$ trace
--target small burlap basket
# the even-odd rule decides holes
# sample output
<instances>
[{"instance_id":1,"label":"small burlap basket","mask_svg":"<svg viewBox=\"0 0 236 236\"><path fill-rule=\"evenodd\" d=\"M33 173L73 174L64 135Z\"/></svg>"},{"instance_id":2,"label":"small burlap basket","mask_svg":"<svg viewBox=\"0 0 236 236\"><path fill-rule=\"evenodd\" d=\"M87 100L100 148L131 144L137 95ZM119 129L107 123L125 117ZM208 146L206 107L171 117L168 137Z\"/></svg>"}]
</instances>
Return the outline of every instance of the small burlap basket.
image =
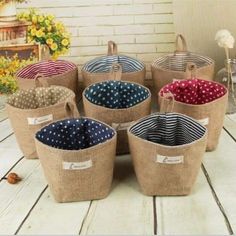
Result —
<instances>
[{"instance_id":1,"label":"small burlap basket","mask_svg":"<svg viewBox=\"0 0 236 236\"><path fill-rule=\"evenodd\" d=\"M101 122L88 118L71 119L63 120L51 124L41 129L36 135L36 146L40 161L43 167L44 172L50 188L56 201L61 202L70 202L105 198L109 193L113 177L113 173L117 136L115 130Z\"/></svg>"},{"instance_id":2,"label":"small burlap basket","mask_svg":"<svg viewBox=\"0 0 236 236\"><path fill-rule=\"evenodd\" d=\"M211 58L193 53L188 51L185 39L182 35L177 35L176 40L176 51L172 54L166 55L159 58L154 61L151 66L152 73L152 77L154 81L156 91L157 95L161 88L167 84L172 82L175 79L186 79L190 77L191 72L188 67L186 63L195 63L197 67L196 74L200 77L207 80L213 80L214 68L215 63ZM180 38L182 42L182 49L179 43Z\"/></svg>"},{"instance_id":3,"label":"small burlap basket","mask_svg":"<svg viewBox=\"0 0 236 236\"><path fill-rule=\"evenodd\" d=\"M10 121L16 136L17 141L25 157L31 159L37 158L36 147L35 149L34 139L35 133L43 126L53 121L65 118L67 118L72 112L75 116L78 112L75 102L75 94L70 90L64 87L58 86L52 86L45 88L38 88L26 90L21 90L9 97L6 107Z\"/></svg>"},{"instance_id":4,"label":"small burlap basket","mask_svg":"<svg viewBox=\"0 0 236 236\"><path fill-rule=\"evenodd\" d=\"M54 61L48 60L50 61L44 61L32 64L25 67L21 69L16 73L16 77L18 84L19 88L24 90L36 87L40 86L46 87L52 85L63 86L68 88L74 91L77 96L78 92L78 70L76 65L69 61L61 60Z\"/></svg>"},{"instance_id":5,"label":"small burlap basket","mask_svg":"<svg viewBox=\"0 0 236 236\"><path fill-rule=\"evenodd\" d=\"M134 83L127 82L114 80L110 80L91 85L84 90L83 95L83 100L84 108L86 116L94 118L100 120L113 127L117 132L117 154L124 154L129 153L129 149L127 133L127 128L135 121L149 114L151 109L151 94L148 88L138 84ZM117 72L113 74L117 76Z\"/></svg>"},{"instance_id":6,"label":"small burlap basket","mask_svg":"<svg viewBox=\"0 0 236 236\"><path fill-rule=\"evenodd\" d=\"M171 111L181 113L189 116L197 120L198 122L207 127L208 131L207 151L212 151L217 147L222 128L227 105L228 95L227 89L221 84L211 81L202 80L202 79L193 78L193 79L177 81L171 83L163 87L159 93L159 97L160 111L163 112Z\"/></svg>"},{"instance_id":7,"label":"small burlap basket","mask_svg":"<svg viewBox=\"0 0 236 236\"><path fill-rule=\"evenodd\" d=\"M129 144L134 167L135 171L141 190L144 194L152 196L156 195L160 196L165 195L188 195L190 193L200 169L203 156L205 151L207 138L207 129L203 126L191 118L182 114L172 113L160 114L156 113L146 117L138 121L128 129Z\"/></svg>"},{"instance_id":8,"label":"small burlap basket","mask_svg":"<svg viewBox=\"0 0 236 236\"><path fill-rule=\"evenodd\" d=\"M145 65L141 62L134 58L129 57L124 55L117 54L117 44L112 41L108 41L108 51L107 56L99 57L92 60L85 64L82 69L82 73L84 85L86 87L94 83L105 81L110 79L109 74L110 69L111 71L112 64L120 64L122 67L122 76L121 80L135 82L143 85L146 73Z\"/></svg>"}]
</instances>

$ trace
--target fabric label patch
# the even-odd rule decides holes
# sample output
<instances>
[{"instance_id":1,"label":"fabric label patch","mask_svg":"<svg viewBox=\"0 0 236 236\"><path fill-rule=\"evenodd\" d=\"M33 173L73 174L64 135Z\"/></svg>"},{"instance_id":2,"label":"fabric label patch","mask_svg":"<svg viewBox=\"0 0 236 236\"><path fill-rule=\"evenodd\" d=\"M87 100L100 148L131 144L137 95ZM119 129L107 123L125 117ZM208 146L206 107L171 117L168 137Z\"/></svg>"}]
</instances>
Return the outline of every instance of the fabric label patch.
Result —
<instances>
[{"instance_id":1,"label":"fabric label patch","mask_svg":"<svg viewBox=\"0 0 236 236\"><path fill-rule=\"evenodd\" d=\"M197 120L200 124L204 126L209 124L209 118L208 117L203 119Z\"/></svg>"},{"instance_id":2,"label":"fabric label patch","mask_svg":"<svg viewBox=\"0 0 236 236\"><path fill-rule=\"evenodd\" d=\"M157 157L156 162L163 164L180 164L184 162L184 156L180 155L182 156L167 156L159 155L158 153Z\"/></svg>"},{"instance_id":3,"label":"fabric label patch","mask_svg":"<svg viewBox=\"0 0 236 236\"><path fill-rule=\"evenodd\" d=\"M27 118L29 126L30 125L36 125L48 122L53 120L53 115L51 114L49 115L43 116L41 117Z\"/></svg>"},{"instance_id":4,"label":"fabric label patch","mask_svg":"<svg viewBox=\"0 0 236 236\"><path fill-rule=\"evenodd\" d=\"M92 167L92 160L87 160L89 161L79 162L63 162L63 169L68 170L80 170L87 169L91 167Z\"/></svg>"},{"instance_id":5,"label":"fabric label patch","mask_svg":"<svg viewBox=\"0 0 236 236\"><path fill-rule=\"evenodd\" d=\"M133 123L133 121L129 122L123 123L112 123L112 128L113 128L118 131L119 130L125 130L129 128Z\"/></svg>"}]
</instances>

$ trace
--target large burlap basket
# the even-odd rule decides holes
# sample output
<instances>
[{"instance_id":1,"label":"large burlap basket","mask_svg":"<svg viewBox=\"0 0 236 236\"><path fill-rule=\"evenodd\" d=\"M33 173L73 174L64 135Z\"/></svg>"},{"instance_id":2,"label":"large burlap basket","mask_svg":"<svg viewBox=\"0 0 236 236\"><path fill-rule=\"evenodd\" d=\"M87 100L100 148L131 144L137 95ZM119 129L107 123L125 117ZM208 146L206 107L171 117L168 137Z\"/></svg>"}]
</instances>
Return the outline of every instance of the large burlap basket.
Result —
<instances>
[{"instance_id":1,"label":"large burlap basket","mask_svg":"<svg viewBox=\"0 0 236 236\"><path fill-rule=\"evenodd\" d=\"M214 62L211 58L193 53L188 51L185 39L182 35L177 35L176 40L176 51L172 54L166 55L159 58L154 61L151 66L152 74L152 78L153 78L156 91L157 94L163 86L173 81L173 79L186 79L190 77L191 72L186 64L191 63L195 63L197 67L196 72L197 76L207 80L212 80L214 72ZM179 44L179 39L181 39L183 47L181 48Z\"/></svg>"},{"instance_id":2,"label":"large burlap basket","mask_svg":"<svg viewBox=\"0 0 236 236\"><path fill-rule=\"evenodd\" d=\"M165 86L159 93L159 97L160 111L163 112L171 111L181 113L189 116L197 120L203 125L207 127L208 131L207 151L212 151L217 147L219 140L220 135L222 128L227 105L228 93L226 88L221 84L212 81L208 81L195 78L193 79L178 81L173 82Z\"/></svg>"},{"instance_id":3,"label":"large burlap basket","mask_svg":"<svg viewBox=\"0 0 236 236\"><path fill-rule=\"evenodd\" d=\"M181 114L173 113L160 114L156 113L146 117L140 120L128 129L128 134L131 154L136 175L142 191L145 195L161 195L188 195L191 191L201 166L201 162L205 151L207 138L207 129L193 119L187 116Z\"/></svg>"},{"instance_id":4,"label":"large burlap basket","mask_svg":"<svg viewBox=\"0 0 236 236\"><path fill-rule=\"evenodd\" d=\"M38 87L38 83L39 84L44 87L51 85L55 85L62 86L66 87L74 91L77 96L78 92L78 71L77 66L73 63L68 61L62 60L53 61L49 60L50 61L44 61L32 64L25 67L19 70L16 74L16 78L20 89L28 89Z\"/></svg>"},{"instance_id":5,"label":"large burlap basket","mask_svg":"<svg viewBox=\"0 0 236 236\"><path fill-rule=\"evenodd\" d=\"M43 126L49 123L59 119L67 118L72 112L75 116L78 112L74 99L75 99L75 94L70 90L64 87L58 86L52 86L45 88L38 88L26 90L21 90L9 97L7 104L7 109L9 118L14 131L16 136L17 141L25 157L30 159L37 158L36 148L34 142L34 136L37 131Z\"/></svg>"},{"instance_id":6,"label":"large burlap basket","mask_svg":"<svg viewBox=\"0 0 236 236\"><path fill-rule=\"evenodd\" d=\"M91 85L84 90L83 95L83 100L84 108L86 116L95 118L102 121L116 129L117 133L117 154L122 154L129 153L129 149L127 133L127 128L135 121L149 114L151 109L151 94L148 88L141 85L134 83L114 80L111 80Z\"/></svg>"},{"instance_id":7,"label":"large burlap basket","mask_svg":"<svg viewBox=\"0 0 236 236\"><path fill-rule=\"evenodd\" d=\"M44 173L54 196L56 201L61 202L68 202L88 200L99 199L106 197L109 193L112 181L117 136L115 130L101 122L88 118L79 118L77 119L72 119L62 120L51 124L41 129L36 135L36 146L40 161L43 167Z\"/></svg>"},{"instance_id":8,"label":"large burlap basket","mask_svg":"<svg viewBox=\"0 0 236 236\"><path fill-rule=\"evenodd\" d=\"M84 85L86 87L94 83L105 81L110 79L109 74L110 69L111 71L112 64L120 64L122 67L122 80L127 81L135 82L143 85L146 73L145 65L141 62L134 58L129 57L124 55L117 54L117 44L112 41L108 41L108 51L107 56L99 57L92 60L85 64L82 69L82 73Z\"/></svg>"}]
</instances>

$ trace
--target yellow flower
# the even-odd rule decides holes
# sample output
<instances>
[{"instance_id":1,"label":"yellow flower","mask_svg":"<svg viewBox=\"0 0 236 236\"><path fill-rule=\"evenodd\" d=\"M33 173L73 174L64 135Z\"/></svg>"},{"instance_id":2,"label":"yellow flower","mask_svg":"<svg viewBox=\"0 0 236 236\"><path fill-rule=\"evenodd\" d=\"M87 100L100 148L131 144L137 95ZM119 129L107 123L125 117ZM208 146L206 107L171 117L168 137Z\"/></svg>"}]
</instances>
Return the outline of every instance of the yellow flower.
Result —
<instances>
[{"instance_id":1,"label":"yellow flower","mask_svg":"<svg viewBox=\"0 0 236 236\"><path fill-rule=\"evenodd\" d=\"M62 54L66 54L68 51L68 49L67 48L63 48L61 51Z\"/></svg>"},{"instance_id":2,"label":"yellow flower","mask_svg":"<svg viewBox=\"0 0 236 236\"><path fill-rule=\"evenodd\" d=\"M54 18L54 16L53 15L49 15L47 16L48 20L52 21Z\"/></svg>"},{"instance_id":3,"label":"yellow flower","mask_svg":"<svg viewBox=\"0 0 236 236\"><path fill-rule=\"evenodd\" d=\"M36 29L32 29L30 33L31 33L32 36L35 36L37 32L37 30Z\"/></svg>"},{"instance_id":4,"label":"yellow flower","mask_svg":"<svg viewBox=\"0 0 236 236\"><path fill-rule=\"evenodd\" d=\"M50 21L46 19L45 22L45 23L48 27L50 25Z\"/></svg>"},{"instance_id":5,"label":"yellow flower","mask_svg":"<svg viewBox=\"0 0 236 236\"><path fill-rule=\"evenodd\" d=\"M40 30L39 29L36 33L36 36L39 38L44 36L44 33Z\"/></svg>"},{"instance_id":6,"label":"yellow flower","mask_svg":"<svg viewBox=\"0 0 236 236\"><path fill-rule=\"evenodd\" d=\"M61 42L63 46L68 46L69 42L68 39L63 39Z\"/></svg>"},{"instance_id":7,"label":"yellow flower","mask_svg":"<svg viewBox=\"0 0 236 236\"><path fill-rule=\"evenodd\" d=\"M56 25L55 25L58 30L62 30L64 28L61 22L57 22Z\"/></svg>"},{"instance_id":8,"label":"yellow flower","mask_svg":"<svg viewBox=\"0 0 236 236\"><path fill-rule=\"evenodd\" d=\"M39 17L38 15L38 20L41 24L44 20L44 16L40 15Z\"/></svg>"},{"instance_id":9,"label":"yellow flower","mask_svg":"<svg viewBox=\"0 0 236 236\"><path fill-rule=\"evenodd\" d=\"M54 44L50 45L50 48L54 51L56 51L58 49L58 45L56 43L52 43Z\"/></svg>"},{"instance_id":10,"label":"yellow flower","mask_svg":"<svg viewBox=\"0 0 236 236\"><path fill-rule=\"evenodd\" d=\"M38 16L34 15L32 17L32 23L36 24L37 22L37 17Z\"/></svg>"},{"instance_id":11,"label":"yellow flower","mask_svg":"<svg viewBox=\"0 0 236 236\"><path fill-rule=\"evenodd\" d=\"M49 25L47 28L47 30L49 33L52 29L52 26Z\"/></svg>"},{"instance_id":12,"label":"yellow flower","mask_svg":"<svg viewBox=\"0 0 236 236\"><path fill-rule=\"evenodd\" d=\"M50 38L46 40L46 43L49 45L53 44L53 39Z\"/></svg>"},{"instance_id":13,"label":"yellow flower","mask_svg":"<svg viewBox=\"0 0 236 236\"><path fill-rule=\"evenodd\" d=\"M29 17L29 14L27 13L23 13L22 17L26 19L30 18Z\"/></svg>"}]
</instances>

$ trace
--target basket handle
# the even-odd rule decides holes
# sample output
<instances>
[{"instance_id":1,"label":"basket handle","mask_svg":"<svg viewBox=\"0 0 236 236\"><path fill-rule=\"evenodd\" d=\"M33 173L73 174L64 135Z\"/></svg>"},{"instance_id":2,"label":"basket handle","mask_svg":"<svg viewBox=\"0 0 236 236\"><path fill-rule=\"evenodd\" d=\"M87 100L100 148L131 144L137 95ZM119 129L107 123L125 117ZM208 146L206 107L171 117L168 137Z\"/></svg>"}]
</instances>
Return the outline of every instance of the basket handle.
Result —
<instances>
[{"instance_id":1,"label":"basket handle","mask_svg":"<svg viewBox=\"0 0 236 236\"><path fill-rule=\"evenodd\" d=\"M67 114L69 118L78 118L80 115L77 108L75 104L70 101L67 101L65 105L65 109Z\"/></svg>"},{"instance_id":2,"label":"basket handle","mask_svg":"<svg viewBox=\"0 0 236 236\"><path fill-rule=\"evenodd\" d=\"M116 63L112 64L112 65L109 76L109 80L121 80L122 74L122 66L120 64Z\"/></svg>"},{"instance_id":3,"label":"basket handle","mask_svg":"<svg viewBox=\"0 0 236 236\"><path fill-rule=\"evenodd\" d=\"M197 65L195 63L189 62L186 64L186 71L185 69L186 74L186 78L188 79L192 79L196 78L197 69Z\"/></svg>"},{"instance_id":4,"label":"basket handle","mask_svg":"<svg viewBox=\"0 0 236 236\"><path fill-rule=\"evenodd\" d=\"M186 41L183 35L182 34L178 34L176 37L175 45L176 51L175 49L175 53L181 53L188 52L187 45ZM179 40L181 40L181 44L182 44L180 47Z\"/></svg>"},{"instance_id":5,"label":"basket handle","mask_svg":"<svg viewBox=\"0 0 236 236\"><path fill-rule=\"evenodd\" d=\"M39 74L36 74L35 78L34 76L35 85L36 89L38 87L49 87L50 85L49 86L48 82L42 74L38 73Z\"/></svg>"},{"instance_id":6,"label":"basket handle","mask_svg":"<svg viewBox=\"0 0 236 236\"><path fill-rule=\"evenodd\" d=\"M161 101L160 108L160 112L173 112L174 107L175 103L174 95L170 92L166 93L163 93L163 99Z\"/></svg>"},{"instance_id":7,"label":"basket handle","mask_svg":"<svg viewBox=\"0 0 236 236\"><path fill-rule=\"evenodd\" d=\"M108 41L108 50L107 54L108 56L117 55L117 52L118 48L117 50L117 44L113 41Z\"/></svg>"}]
</instances>

